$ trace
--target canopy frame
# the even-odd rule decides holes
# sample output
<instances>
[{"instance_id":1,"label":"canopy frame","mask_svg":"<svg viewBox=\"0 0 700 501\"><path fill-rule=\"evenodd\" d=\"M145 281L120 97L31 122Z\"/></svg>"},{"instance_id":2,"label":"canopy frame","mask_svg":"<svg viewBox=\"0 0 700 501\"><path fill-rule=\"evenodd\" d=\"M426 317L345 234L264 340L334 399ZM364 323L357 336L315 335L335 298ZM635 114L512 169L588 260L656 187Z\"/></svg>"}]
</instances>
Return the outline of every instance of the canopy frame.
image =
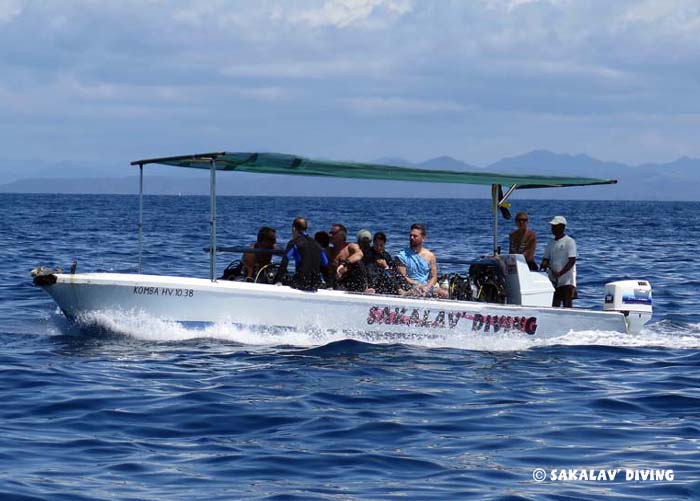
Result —
<instances>
[{"instance_id":1,"label":"canopy frame","mask_svg":"<svg viewBox=\"0 0 700 501\"><path fill-rule=\"evenodd\" d=\"M423 169L389 165L315 160L293 155L274 153L226 152L216 152L136 160L130 163L139 167L139 218L138 222L139 238L139 274L143 268L143 167L148 164L158 164L190 168L209 169L210 176L210 280L216 282L216 170L224 170L255 173L401 181L490 185L492 196L493 228L493 254L498 255L500 250L498 246L498 211L505 208L506 201L515 190L551 187L564 187L615 184L618 180L571 177L522 175ZM503 185L511 185L504 196L499 194Z\"/></svg>"}]
</instances>

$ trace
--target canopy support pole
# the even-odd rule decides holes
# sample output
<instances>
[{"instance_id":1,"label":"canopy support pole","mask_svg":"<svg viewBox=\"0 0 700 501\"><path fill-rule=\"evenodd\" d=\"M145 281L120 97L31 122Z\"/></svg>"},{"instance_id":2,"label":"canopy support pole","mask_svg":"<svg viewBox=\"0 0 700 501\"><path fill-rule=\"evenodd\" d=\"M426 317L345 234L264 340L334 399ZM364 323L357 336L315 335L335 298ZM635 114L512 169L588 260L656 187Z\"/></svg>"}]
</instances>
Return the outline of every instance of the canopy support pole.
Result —
<instances>
[{"instance_id":1,"label":"canopy support pole","mask_svg":"<svg viewBox=\"0 0 700 501\"><path fill-rule=\"evenodd\" d=\"M518 186L517 184L513 184L506 192L503 196L499 202L499 207L503 205L514 191L516 190Z\"/></svg>"},{"instance_id":2,"label":"canopy support pole","mask_svg":"<svg viewBox=\"0 0 700 501\"><path fill-rule=\"evenodd\" d=\"M139 208L138 231L138 272L140 275L143 271L142 255L143 243L143 165L141 162L139 165Z\"/></svg>"},{"instance_id":3,"label":"canopy support pole","mask_svg":"<svg viewBox=\"0 0 700 501\"><path fill-rule=\"evenodd\" d=\"M498 198L499 185L494 184L491 191L492 193L492 203L493 225L493 255L496 256L499 254L498 243L498 206L499 202Z\"/></svg>"},{"instance_id":4,"label":"canopy support pole","mask_svg":"<svg viewBox=\"0 0 700 501\"><path fill-rule=\"evenodd\" d=\"M494 256L500 255L498 243L498 215L500 207L502 207L513 192L517 189L518 185L516 184L511 185L505 194L500 199L499 194L501 186L495 183L492 187L492 202L493 224L493 244Z\"/></svg>"},{"instance_id":5,"label":"canopy support pole","mask_svg":"<svg viewBox=\"0 0 700 501\"><path fill-rule=\"evenodd\" d=\"M212 157L210 161L210 229L211 233L210 240L210 280L215 283L216 279L216 162L215 157Z\"/></svg>"}]
</instances>

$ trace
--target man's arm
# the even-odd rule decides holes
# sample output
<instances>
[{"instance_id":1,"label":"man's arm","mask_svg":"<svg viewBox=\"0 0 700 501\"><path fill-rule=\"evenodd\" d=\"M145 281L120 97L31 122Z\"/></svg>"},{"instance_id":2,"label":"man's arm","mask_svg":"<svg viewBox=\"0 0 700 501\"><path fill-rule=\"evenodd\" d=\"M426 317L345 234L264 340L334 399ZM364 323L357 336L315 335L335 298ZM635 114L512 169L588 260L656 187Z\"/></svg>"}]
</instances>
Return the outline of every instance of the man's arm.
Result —
<instances>
[{"instance_id":1,"label":"man's arm","mask_svg":"<svg viewBox=\"0 0 700 501\"><path fill-rule=\"evenodd\" d=\"M256 259L255 254L251 253L244 253L242 259L243 266L245 271L246 278L252 278L253 273L256 265ZM253 244L249 247L253 248Z\"/></svg>"},{"instance_id":2,"label":"man's arm","mask_svg":"<svg viewBox=\"0 0 700 501\"><path fill-rule=\"evenodd\" d=\"M571 238L567 238L567 250L568 260L564 267L560 271L553 273L557 279L572 269L576 262L577 250L575 241Z\"/></svg>"},{"instance_id":3,"label":"man's arm","mask_svg":"<svg viewBox=\"0 0 700 501\"><path fill-rule=\"evenodd\" d=\"M415 286L419 284L416 280L410 278L407 274L407 269L405 265L401 260L402 259L398 258L396 260L396 269L398 272L400 274L405 278L406 282L410 285Z\"/></svg>"},{"instance_id":4,"label":"man's arm","mask_svg":"<svg viewBox=\"0 0 700 501\"><path fill-rule=\"evenodd\" d=\"M293 238L288 243L284 254L279 266L277 273L273 282L276 283L281 283L282 279L287 272L288 263L293 249L295 245Z\"/></svg>"},{"instance_id":5,"label":"man's arm","mask_svg":"<svg viewBox=\"0 0 700 501\"><path fill-rule=\"evenodd\" d=\"M557 278L559 278L572 269L576 262L576 257L570 257L567 262L565 266L558 272L553 272L553 275Z\"/></svg>"},{"instance_id":6,"label":"man's arm","mask_svg":"<svg viewBox=\"0 0 700 501\"><path fill-rule=\"evenodd\" d=\"M515 244L515 232L513 232L509 234L509 254L513 254L517 253L517 247Z\"/></svg>"},{"instance_id":7,"label":"man's arm","mask_svg":"<svg viewBox=\"0 0 700 501\"><path fill-rule=\"evenodd\" d=\"M425 290L430 290L437 282L437 267L435 255L431 252L428 252L428 261L430 265L430 272L428 280L425 286Z\"/></svg>"},{"instance_id":8,"label":"man's arm","mask_svg":"<svg viewBox=\"0 0 700 501\"><path fill-rule=\"evenodd\" d=\"M543 271L547 270L549 268L550 258L550 246L548 243L545 249L542 261L540 265L540 270Z\"/></svg>"},{"instance_id":9,"label":"man's arm","mask_svg":"<svg viewBox=\"0 0 700 501\"><path fill-rule=\"evenodd\" d=\"M383 259L385 262L387 266L387 268L391 268L395 265L395 261L394 259L389 252L385 251L384 251L382 255Z\"/></svg>"},{"instance_id":10,"label":"man's arm","mask_svg":"<svg viewBox=\"0 0 700 501\"><path fill-rule=\"evenodd\" d=\"M527 244L524 250L523 254L527 262L528 261L533 261L536 248L537 238L533 231L529 233L530 238L528 239Z\"/></svg>"},{"instance_id":11,"label":"man's arm","mask_svg":"<svg viewBox=\"0 0 700 501\"><path fill-rule=\"evenodd\" d=\"M359 262L363 257L363 253L359 245L351 242L348 246L349 257L346 260L348 264L353 264Z\"/></svg>"}]
</instances>

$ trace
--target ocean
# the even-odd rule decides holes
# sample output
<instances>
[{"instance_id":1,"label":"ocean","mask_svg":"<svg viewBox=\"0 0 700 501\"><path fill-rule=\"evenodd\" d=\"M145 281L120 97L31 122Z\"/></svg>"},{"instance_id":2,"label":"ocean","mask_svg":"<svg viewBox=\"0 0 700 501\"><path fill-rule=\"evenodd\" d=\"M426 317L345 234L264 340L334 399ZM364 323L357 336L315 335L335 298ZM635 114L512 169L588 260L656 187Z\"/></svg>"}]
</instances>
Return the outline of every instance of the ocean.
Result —
<instances>
[{"instance_id":1,"label":"ocean","mask_svg":"<svg viewBox=\"0 0 700 501\"><path fill-rule=\"evenodd\" d=\"M33 286L28 272L37 265L69 267L75 259L78 271L137 271L137 196L10 195L0 195L4 225L0 237L0 498L21 500L146 499L385 499L697 499L700 488L700 270L696 256L700 237L700 203L548 201L513 199L512 211L527 210L538 239L538 262L549 235L549 219L563 214L578 245L579 307L602 308L604 283L617 279L644 278L652 283L655 307L653 321L637 336L582 330L544 341L498 335L453 339L442 344L374 344L302 332L263 337L229 325L215 325L197 333L159 319L107 316L102 325L85 328L69 324L46 293ZM251 244L260 225L274 226L282 243L287 241L294 216L307 216L311 233L341 222L354 234L362 228L386 232L391 254L406 246L410 224L423 221L428 229L426 244L441 259L469 259L490 253L492 240L489 200L220 197L218 205L218 244L230 246ZM208 277L209 207L207 197L147 196L145 202L144 269L145 273ZM505 248L513 222L501 220L500 241ZM220 254L218 271L238 256ZM440 271L458 271L458 265L442 265Z\"/></svg>"}]
</instances>

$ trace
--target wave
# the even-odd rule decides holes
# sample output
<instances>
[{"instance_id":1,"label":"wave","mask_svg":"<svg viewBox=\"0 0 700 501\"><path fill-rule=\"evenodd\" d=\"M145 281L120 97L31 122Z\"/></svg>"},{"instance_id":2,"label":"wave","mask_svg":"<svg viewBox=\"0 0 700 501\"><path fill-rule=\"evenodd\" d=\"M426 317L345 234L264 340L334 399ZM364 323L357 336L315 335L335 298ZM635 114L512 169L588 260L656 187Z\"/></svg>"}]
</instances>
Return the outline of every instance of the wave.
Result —
<instances>
[{"instance_id":1,"label":"wave","mask_svg":"<svg viewBox=\"0 0 700 501\"><path fill-rule=\"evenodd\" d=\"M674 349L700 349L700 324L665 321L650 324L638 334L621 334L617 332L584 330L571 332L559 337L542 339L524 336L520 334L498 334L484 335L469 333L450 336L433 336L421 334L378 334L370 332L351 332L319 329L299 330L242 326L230 321L193 325L153 317L141 312L101 311L85 314L77 319L73 327L59 320L57 327L65 334L74 334L76 330L93 334L122 335L150 342L174 342L198 339L214 339L250 346L290 346L306 348L319 347L340 341L349 340L376 345L400 344L432 348L448 348L477 351L520 351L552 346L598 346L639 348L644 347L654 347Z\"/></svg>"},{"instance_id":2,"label":"wave","mask_svg":"<svg viewBox=\"0 0 700 501\"><path fill-rule=\"evenodd\" d=\"M617 332L595 331L572 331L563 336L557 338L545 339L535 343L538 346L564 345L569 346L601 346L635 348L650 347L676 349L695 349L700 348L700 324L690 324L680 325L676 323L670 327L666 321L653 324L649 324L637 334L622 334Z\"/></svg>"}]
</instances>

